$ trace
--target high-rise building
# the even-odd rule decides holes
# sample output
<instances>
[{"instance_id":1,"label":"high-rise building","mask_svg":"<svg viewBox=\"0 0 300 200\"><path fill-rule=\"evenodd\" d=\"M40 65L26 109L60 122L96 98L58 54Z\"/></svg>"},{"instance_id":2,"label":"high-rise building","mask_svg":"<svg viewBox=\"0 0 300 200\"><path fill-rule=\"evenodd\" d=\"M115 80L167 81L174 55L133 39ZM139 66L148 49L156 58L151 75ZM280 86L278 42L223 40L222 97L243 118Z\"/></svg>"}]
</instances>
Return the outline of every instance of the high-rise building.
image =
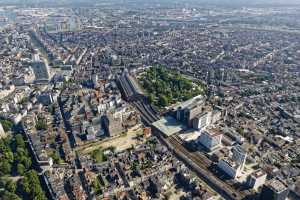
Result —
<instances>
[{"instance_id":1,"label":"high-rise building","mask_svg":"<svg viewBox=\"0 0 300 200\"><path fill-rule=\"evenodd\" d=\"M239 145L235 145L232 149L232 157L235 162L240 165L241 169L242 170L243 170L245 165L247 154L245 150Z\"/></svg>"},{"instance_id":2,"label":"high-rise building","mask_svg":"<svg viewBox=\"0 0 300 200\"><path fill-rule=\"evenodd\" d=\"M235 163L233 159L229 157L226 157L224 158L220 160L219 159L218 165L217 163L219 169L220 169L231 178L236 179L240 174L240 167L236 162Z\"/></svg>"},{"instance_id":3,"label":"high-rise building","mask_svg":"<svg viewBox=\"0 0 300 200\"><path fill-rule=\"evenodd\" d=\"M212 112L210 111L208 112L204 112L200 114L193 119L193 128L199 130L203 129L211 124L211 120Z\"/></svg>"},{"instance_id":4,"label":"high-rise building","mask_svg":"<svg viewBox=\"0 0 300 200\"><path fill-rule=\"evenodd\" d=\"M97 81L99 81L98 76L97 74L93 74L92 77L92 81L95 88L99 86L99 82Z\"/></svg>"},{"instance_id":5,"label":"high-rise building","mask_svg":"<svg viewBox=\"0 0 300 200\"><path fill-rule=\"evenodd\" d=\"M229 176L234 179L238 178L238 177L242 176L242 172L243 172L246 160L247 154L243 148L239 145L235 145L231 150L231 151L228 157L226 157L218 162L218 167L223 171Z\"/></svg>"},{"instance_id":6,"label":"high-rise building","mask_svg":"<svg viewBox=\"0 0 300 200\"><path fill-rule=\"evenodd\" d=\"M285 200L287 197L289 193L289 190L286 184L281 180L277 178L274 178L274 179L267 181L264 185L261 192L260 199L261 200Z\"/></svg>"},{"instance_id":7,"label":"high-rise building","mask_svg":"<svg viewBox=\"0 0 300 200\"><path fill-rule=\"evenodd\" d=\"M176 112L176 119L186 124L190 127L194 126L193 125L193 120L195 117L203 112L203 103L204 105L203 97L200 95L199 95L182 103L180 106L174 108Z\"/></svg>"},{"instance_id":8,"label":"high-rise building","mask_svg":"<svg viewBox=\"0 0 300 200\"><path fill-rule=\"evenodd\" d=\"M205 131L201 131L201 134L199 138L199 142L209 150L212 151L217 148L220 147L223 134L221 132L214 130L209 130Z\"/></svg>"},{"instance_id":9,"label":"high-rise building","mask_svg":"<svg viewBox=\"0 0 300 200\"><path fill-rule=\"evenodd\" d=\"M247 185L251 188L255 190L258 190L258 188L265 184L266 179L267 175L266 173L261 170L257 170L259 171L256 171L249 175L247 179Z\"/></svg>"}]
</instances>

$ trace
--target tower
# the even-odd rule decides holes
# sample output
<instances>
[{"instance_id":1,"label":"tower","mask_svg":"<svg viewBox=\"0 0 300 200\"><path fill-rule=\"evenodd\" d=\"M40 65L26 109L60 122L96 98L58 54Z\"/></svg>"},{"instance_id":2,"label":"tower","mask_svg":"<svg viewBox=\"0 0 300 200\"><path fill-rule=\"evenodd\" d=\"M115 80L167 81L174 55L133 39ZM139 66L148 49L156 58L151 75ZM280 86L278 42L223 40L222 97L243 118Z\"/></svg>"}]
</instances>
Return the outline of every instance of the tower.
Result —
<instances>
[{"instance_id":1,"label":"tower","mask_svg":"<svg viewBox=\"0 0 300 200\"><path fill-rule=\"evenodd\" d=\"M240 170L243 171L245 165L247 154L243 148L239 145L235 145L232 150L233 155L232 156L233 160L240 165Z\"/></svg>"},{"instance_id":2,"label":"tower","mask_svg":"<svg viewBox=\"0 0 300 200\"><path fill-rule=\"evenodd\" d=\"M264 184L263 188L261 192L260 200L285 200L287 197L289 193L289 189L288 189L286 184L281 180L277 178L270 180Z\"/></svg>"}]
</instances>

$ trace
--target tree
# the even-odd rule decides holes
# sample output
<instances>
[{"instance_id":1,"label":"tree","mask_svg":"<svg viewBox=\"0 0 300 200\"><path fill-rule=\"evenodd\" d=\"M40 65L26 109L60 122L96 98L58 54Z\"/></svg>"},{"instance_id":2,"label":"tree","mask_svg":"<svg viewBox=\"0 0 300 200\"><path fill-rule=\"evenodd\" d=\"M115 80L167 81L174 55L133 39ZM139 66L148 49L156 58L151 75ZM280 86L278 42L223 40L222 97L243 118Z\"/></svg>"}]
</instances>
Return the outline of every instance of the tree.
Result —
<instances>
[{"instance_id":1,"label":"tree","mask_svg":"<svg viewBox=\"0 0 300 200\"><path fill-rule=\"evenodd\" d=\"M18 164L19 163L23 164L26 169L29 169L31 166L32 162L28 152L27 149L20 148L18 147L15 153L15 160Z\"/></svg>"},{"instance_id":2,"label":"tree","mask_svg":"<svg viewBox=\"0 0 300 200\"><path fill-rule=\"evenodd\" d=\"M3 155L3 160L4 158L7 162L12 163L14 160L14 155L12 151L11 150L11 149L6 150L8 151L3 152L2 157Z\"/></svg>"},{"instance_id":3,"label":"tree","mask_svg":"<svg viewBox=\"0 0 300 200\"><path fill-rule=\"evenodd\" d=\"M41 189L34 189L33 192L32 197L33 195L33 200L46 200L46 199L45 195Z\"/></svg>"},{"instance_id":4,"label":"tree","mask_svg":"<svg viewBox=\"0 0 300 200\"><path fill-rule=\"evenodd\" d=\"M98 179L96 178L92 183L92 187L94 191L96 194L97 195L101 194L102 190L101 192L101 186Z\"/></svg>"},{"instance_id":5,"label":"tree","mask_svg":"<svg viewBox=\"0 0 300 200\"><path fill-rule=\"evenodd\" d=\"M164 95L160 95L162 96L159 96L159 102L158 102L161 107L163 107L167 106L169 101L168 102L168 98Z\"/></svg>"},{"instance_id":6,"label":"tree","mask_svg":"<svg viewBox=\"0 0 300 200\"><path fill-rule=\"evenodd\" d=\"M175 73L166 69L166 67L160 66L156 66L158 67L153 67L147 70L145 74L141 79L144 88L149 95L148 96L150 102L159 107L163 107L167 106L171 103L173 103L186 100L203 93L203 85L198 83L194 83L179 73ZM158 101L155 101L155 96L158 96Z\"/></svg>"},{"instance_id":7,"label":"tree","mask_svg":"<svg viewBox=\"0 0 300 200\"><path fill-rule=\"evenodd\" d=\"M154 94L151 93L148 97L150 104L154 103L155 99L155 98Z\"/></svg>"},{"instance_id":8,"label":"tree","mask_svg":"<svg viewBox=\"0 0 300 200\"><path fill-rule=\"evenodd\" d=\"M7 180L7 178L1 177L0 180L0 188L5 188Z\"/></svg>"},{"instance_id":9,"label":"tree","mask_svg":"<svg viewBox=\"0 0 300 200\"><path fill-rule=\"evenodd\" d=\"M1 199L4 200L21 200L21 198L15 194L8 191L5 191Z\"/></svg>"},{"instance_id":10,"label":"tree","mask_svg":"<svg viewBox=\"0 0 300 200\"><path fill-rule=\"evenodd\" d=\"M17 170L18 174L22 176L22 174L23 176L26 170L25 166L21 163L18 163L17 168Z\"/></svg>"},{"instance_id":11,"label":"tree","mask_svg":"<svg viewBox=\"0 0 300 200\"><path fill-rule=\"evenodd\" d=\"M48 108L48 112L52 114L53 116L55 112L55 108L54 105L50 105Z\"/></svg>"},{"instance_id":12,"label":"tree","mask_svg":"<svg viewBox=\"0 0 300 200\"><path fill-rule=\"evenodd\" d=\"M25 157L28 157L28 151L27 153L26 149L18 147L17 148L14 156L15 158L15 160L20 161Z\"/></svg>"},{"instance_id":13,"label":"tree","mask_svg":"<svg viewBox=\"0 0 300 200\"><path fill-rule=\"evenodd\" d=\"M28 176L24 176L24 178L22 180L22 188L24 192L29 194L31 190L31 188L29 178Z\"/></svg>"},{"instance_id":14,"label":"tree","mask_svg":"<svg viewBox=\"0 0 300 200\"><path fill-rule=\"evenodd\" d=\"M5 119L0 119L0 123L1 123L5 132L10 131L13 126L13 122L9 120Z\"/></svg>"},{"instance_id":15,"label":"tree","mask_svg":"<svg viewBox=\"0 0 300 200\"><path fill-rule=\"evenodd\" d=\"M32 170L29 170L31 171L26 172L22 181L23 191L30 195L31 199L36 200L46 200L46 197L41 187L41 183L40 183L38 175L36 171Z\"/></svg>"},{"instance_id":16,"label":"tree","mask_svg":"<svg viewBox=\"0 0 300 200\"><path fill-rule=\"evenodd\" d=\"M242 136L244 136L245 135L244 128L240 127L237 129L237 132Z\"/></svg>"},{"instance_id":17,"label":"tree","mask_svg":"<svg viewBox=\"0 0 300 200\"><path fill-rule=\"evenodd\" d=\"M21 134L17 134L15 137L16 147L25 148L25 143L22 135Z\"/></svg>"},{"instance_id":18,"label":"tree","mask_svg":"<svg viewBox=\"0 0 300 200\"><path fill-rule=\"evenodd\" d=\"M0 163L0 173L3 175L7 175L11 173L11 164L6 160L2 160Z\"/></svg>"},{"instance_id":19,"label":"tree","mask_svg":"<svg viewBox=\"0 0 300 200\"><path fill-rule=\"evenodd\" d=\"M24 165L26 169L29 169L31 167L32 163L32 162L30 157L25 157L25 158L21 160L22 164Z\"/></svg>"},{"instance_id":20,"label":"tree","mask_svg":"<svg viewBox=\"0 0 300 200\"><path fill-rule=\"evenodd\" d=\"M8 180L5 187L6 190L12 193L15 193L17 187L16 183L11 180Z\"/></svg>"},{"instance_id":21,"label":"tree","mask_svg":"<svg viewBox=\"0 0 300 200\"><path fill-rule=\"evenodd\" d=\"M105 161L105 159L106 159L102 150L101 149L98 149L94 150L91 154L91 156L97 163Z\"/></svg>"},{"instance_id":22,"label":"tree","mask_svg":"<svg viewBox=\"0 0 300 200\"><path fill-rule=\"evenodd\" d=\"M56 151L51 154L51 158L52 158L55 164L60 164L61 163L61 159L58 153Z\"/></svg>"},{"instance_id":23,"label":"tree","mask_svg":"<svg viewBox=\"0 0 300 200\"><path fill-rule=\"evenodd\" d=\"M39 119L36 124L36 126L35 126L37 130L46 130L47 129L47 125L44 119Z\"/></svg>"}]
</instances>

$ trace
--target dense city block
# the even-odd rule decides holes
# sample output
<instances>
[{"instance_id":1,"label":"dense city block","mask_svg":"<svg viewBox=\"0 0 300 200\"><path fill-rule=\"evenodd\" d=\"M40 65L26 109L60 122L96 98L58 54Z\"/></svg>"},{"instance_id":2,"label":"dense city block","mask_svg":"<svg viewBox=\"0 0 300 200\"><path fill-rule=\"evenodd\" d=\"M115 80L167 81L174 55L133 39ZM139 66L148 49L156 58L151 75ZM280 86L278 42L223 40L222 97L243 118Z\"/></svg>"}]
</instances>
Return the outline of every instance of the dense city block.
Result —
<instances>
[{"instance_id":1,"label":"dense city block","mask_svg":"<svg viewBox=\"0 0 300 200\"><path fill-rule=\"evenodd\" d=\"M247 2L237 1L179 0L173 1L117 0L74 0L56 1L52 0L34 1L0 1L0 200L151 200L295 200L300 199L300 3L292 0L267 2L255 0Z\"/></svg>"}]
</instances>

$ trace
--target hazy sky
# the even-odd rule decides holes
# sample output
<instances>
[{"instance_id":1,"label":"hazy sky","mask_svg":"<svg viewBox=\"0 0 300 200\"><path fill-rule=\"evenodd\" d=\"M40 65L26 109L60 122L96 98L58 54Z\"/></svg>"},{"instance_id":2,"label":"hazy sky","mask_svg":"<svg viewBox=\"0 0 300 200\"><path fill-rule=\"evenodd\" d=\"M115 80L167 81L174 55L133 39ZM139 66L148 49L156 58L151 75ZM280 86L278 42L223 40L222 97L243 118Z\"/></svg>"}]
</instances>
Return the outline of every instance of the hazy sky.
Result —
<instances>
[{"instance_id":1,"label":"hazy sky","mask_svg":"<svg viewBox=\"0 0 300 200\"><path fill-rule=\"evenodd\" d=\"M128 1L130 2L134 1L139 2L147 2L149 3L153 1L156 3L159 2L165 2L163 3L169 2L171 3L176 1L177 2L187 3L193 1L198 3L213 4L220 4L235 5L240 4L238 5L255 4L300 4L300 0L158 0L109 0L0 0L0 5L1 7L1 3L31 3L48 2L61 4L62 3L82 2L81 3L87 2L92 3L90 2L96 3L106 1L120 2L124 2Z\"/></svg>"}]
</instances>

